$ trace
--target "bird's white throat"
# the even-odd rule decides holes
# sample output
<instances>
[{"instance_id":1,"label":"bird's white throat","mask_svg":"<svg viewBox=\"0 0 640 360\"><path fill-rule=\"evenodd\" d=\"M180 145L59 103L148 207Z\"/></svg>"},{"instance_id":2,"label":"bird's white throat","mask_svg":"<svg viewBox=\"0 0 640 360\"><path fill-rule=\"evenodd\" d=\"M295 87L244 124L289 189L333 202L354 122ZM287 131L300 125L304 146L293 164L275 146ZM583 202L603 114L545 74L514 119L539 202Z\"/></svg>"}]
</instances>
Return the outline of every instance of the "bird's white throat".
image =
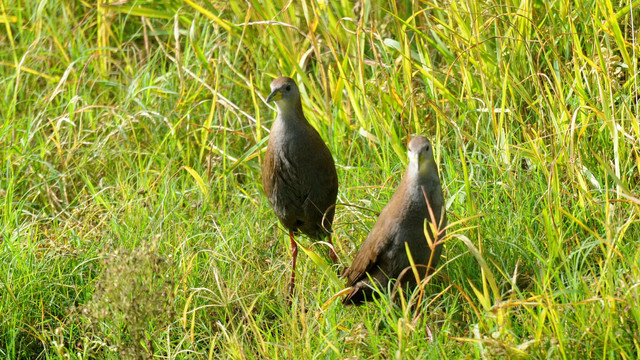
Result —
<instances>
[{"instance_id":1,"label":"bird's white throat","mask_svg":"<svg viewBox=\"0 0 640 360\"><path fill-rule=\"evenodd\" d=\"M411 173L415 173L415 174L419 173L420 164L419 163L419 154L411 152L409 152L409 168Z\"/></svg>"},{"instance_id":2,"label":"bird's white throat","mask_svg":"<svg viewBox=\"0 0 640 360\"><path fill-rule=\"evenodd\" d=\"M284 116L284 117L289 116L290 116L297 113L298 111L298 105L297 107L295 101L280 100L275 102L278 109L278 113Z\"/></svg>"},{"instance_id":3,"label":"bird's white throat","mask_svg":"<svg viewBox=\"0 0 640 360\"><path fill-rule=\"evenodd\" d=\"M418 175L422 177L426 176L429 172L431 160L426 158L427 157L422 157L418 154L410 152L409 155L409 168L411 173Z\"/></svg>"}]
</instances>

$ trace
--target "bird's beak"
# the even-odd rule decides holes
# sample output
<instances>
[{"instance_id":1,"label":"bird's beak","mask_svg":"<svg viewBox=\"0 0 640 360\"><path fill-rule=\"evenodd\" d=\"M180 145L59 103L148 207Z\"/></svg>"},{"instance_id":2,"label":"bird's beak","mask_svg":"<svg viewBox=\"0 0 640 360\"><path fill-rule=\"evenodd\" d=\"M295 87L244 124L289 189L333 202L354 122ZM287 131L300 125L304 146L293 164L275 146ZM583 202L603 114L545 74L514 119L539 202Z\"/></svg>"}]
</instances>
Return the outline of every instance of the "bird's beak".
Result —
<instances>
[{"instance_id":1,"label":"bird's beak","mask_svg":"<svg viewBox=\"0 0 640 360\"><path fill-rule=\"evenodd\" d=\"M275 90L267 97L266 102L268 103L273 101L277 101L281 99L282 98L282 94L280 90L276 89L278 90Z\"/></svg>"}]
</instances>

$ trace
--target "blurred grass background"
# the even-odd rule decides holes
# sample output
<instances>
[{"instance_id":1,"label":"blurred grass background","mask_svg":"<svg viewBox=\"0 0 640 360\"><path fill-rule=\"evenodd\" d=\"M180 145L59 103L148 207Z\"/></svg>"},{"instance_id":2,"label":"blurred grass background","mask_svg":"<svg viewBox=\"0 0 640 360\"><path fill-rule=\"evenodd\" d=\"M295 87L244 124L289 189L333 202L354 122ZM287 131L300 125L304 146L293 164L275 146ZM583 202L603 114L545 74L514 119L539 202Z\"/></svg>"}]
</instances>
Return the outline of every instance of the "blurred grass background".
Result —
<instances>
[{"instance_id":1,"label":"blurred grass background","mask_svg":"<svg viewBox=\"0 0 640 360\"><path fill-rule=\"evenodd\" d=\"M0 357L9 359L234 358L335 359L510 358L637 358L640 347L640 225L640 127L638 117L638 34L640 1L585 0L427 1L208 1L196 0L82 1L0 0L0 232ZM285 234L260 191L260 160L275 113L264 101L272 78L291 75L300 85L307 118L327 141L336 161L340 182L334 241L343 266L347 266L398 183L407 162L405 148L410 136L422 133L434 141L451 224L443 261L417 305L395 304L387 297L361 308L344 307L332 298L344 286L322 264L311 260L327 248L304 239L296 295L291 310L285 302L290 258Z\"/></svg>"}]
</instances>

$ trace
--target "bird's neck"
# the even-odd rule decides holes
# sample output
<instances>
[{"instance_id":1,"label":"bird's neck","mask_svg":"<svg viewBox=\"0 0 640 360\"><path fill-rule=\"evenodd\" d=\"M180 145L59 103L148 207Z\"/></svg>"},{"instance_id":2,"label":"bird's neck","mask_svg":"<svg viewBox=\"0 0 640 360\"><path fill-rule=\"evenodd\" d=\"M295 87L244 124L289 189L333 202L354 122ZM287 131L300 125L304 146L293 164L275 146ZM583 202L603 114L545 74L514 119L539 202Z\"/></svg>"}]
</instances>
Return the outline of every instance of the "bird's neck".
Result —
<instances>
[{"instance_id":1,"label":"bird's neck","mask_svg":"<svg viewBox=\"0 0 640 360\"><path fill-rule=\"evenodd\" d=\"M282 121L287 124L296 124L302 121L306 122L303 111L302 106L300 100L296 101L283 101L277 103L278 111L278 119Z\"/></svg>"},{"instance_id":2,"label":"bird's neck","mask_svg":"<svg viewBox=\"0 0 640 360\"><path fill-rule=\"evenodd\" d=\"M412 194L412 196L423 197L422 190L423 187L430 188L435 184L439 184L439 177L437 168L434 162L426 164L427 168L423 169L409 167L405 174L406 184L408 189Z\"/></svg>"},{"instance_id":3,"label":"bird's neck","mask_svg":"<svg viewBox=\"0 0 640 360\"><path fill-rule=\"evenodd\" d=\"M301 132L304 132L306 128L310 126L303 114L301 105L290 107L285 107L278 105L278 114L272 126L270 135L271 141L276 141L287 142L296 137L300 136Z\"/></svg>"}]
</instances>

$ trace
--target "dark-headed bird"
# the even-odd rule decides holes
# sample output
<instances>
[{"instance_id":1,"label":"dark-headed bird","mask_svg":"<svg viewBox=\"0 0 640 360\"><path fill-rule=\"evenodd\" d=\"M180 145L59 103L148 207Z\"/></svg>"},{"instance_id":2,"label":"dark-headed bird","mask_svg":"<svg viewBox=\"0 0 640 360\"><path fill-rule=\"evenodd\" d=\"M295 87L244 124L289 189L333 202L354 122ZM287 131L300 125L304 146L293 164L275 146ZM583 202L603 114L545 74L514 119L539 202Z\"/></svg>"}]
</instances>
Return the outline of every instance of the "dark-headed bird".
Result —
<instances>
[{"instance_id":1,"label":"dark-headed bird","mask_svg":"<svg viewBox=\"0 0 640 360\"><path fill-rule=\"evenodd\" d=\"M382 289L386 289L391 279L396 279L403 273L402 281L415 282L414 275L410 268L410 264L405 245L407 245L421 277L427 275L427 269L431 270L437 266L442 248L441 242L437 242L428 223L426 227L430 242L436 245L432 252L425 234L425 221L434 222L435 229L444 229L447 224L443 196L437 167L433 155L432 144L422 135L411 140L408 151L409 165L395 193L382 211L376 223L356 254L352 265L343 272L343 277L347 279L347 285L352 288L343 300L343 304L360 304L374 296L374 285ZM444 231L439 231L440 238L444 235Z\"/></svg>"},{"instance_id":2,"label":"dark-headed bird","mask_svg":"<svg viewBox=\"0 0 640 360\"><path fill-rule=\"evenodd\" d=\"M327 238L331 259L337 263L337 257L332 245L330 233L334 216L338 187L337 175L333 157L317 131L309 124L304 115L298 88L293 79L286 77L281 77L271 82L271 92L266 102L276 101L278 112L277 116L271 128L268 144L263 163L262 180L264 191L280 223L288 230L291 244L292 268L288 297L290 302L295 282L295 270L297 254L297 245L294 236L301 232L315 239Z\"/></svg>"}]
</instances>

